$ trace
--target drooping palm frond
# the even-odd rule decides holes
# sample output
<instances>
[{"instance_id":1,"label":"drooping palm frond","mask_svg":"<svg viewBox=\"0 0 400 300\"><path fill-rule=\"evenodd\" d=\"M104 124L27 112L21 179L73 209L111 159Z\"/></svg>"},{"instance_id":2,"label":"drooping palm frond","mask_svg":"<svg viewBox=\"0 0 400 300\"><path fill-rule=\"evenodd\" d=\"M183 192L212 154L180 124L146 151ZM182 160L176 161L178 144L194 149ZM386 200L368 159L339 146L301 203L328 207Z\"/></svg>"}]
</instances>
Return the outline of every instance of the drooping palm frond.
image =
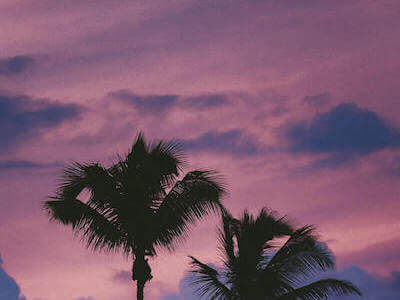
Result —
<instances>
[{"instance_id":1,"label":"drooping palm frond","mask_svg":"<svg viewBox=\"0 0 400 300\"><path fill-rule=\"evenodd\" d=\"M176 238L183 238L187 230L189 225L194 223L211 212L219 212L222 208L220 200L225 191L223 186L217 173L210 171L191 171L182 180L177 182L175 185L165 197L157 211L156 219L160 229L156 233L155 240L158 245L173 249Z\"/></svg>"},{"instance_id":2,"label":"drooping palm frond","mask_svg":"<svg viewBox=\"0 0 400 300\"><path fill-rule=\"evenodd\" d=\"M81 234L82 238L86 240L88 247L95 249L107 250L108 251L121 247L125 252L129 252L131 246L126 244L124 233L120 228L106 217L88 205L78 200L68 201L58 199L45 202L44 207L48 212L51 219L58 221L66 225L71 225L76 234Z\"/></svg>"},{"instance_id":3,"label":"drooping palm frond","mask_svg":"<svg viewBox=\"0 0 400 300\"><path fill-rule=\"evenodd\" d=\"M232 292L230 290L226 285L219 280L219 274L217 270L208 265L201 262L194 257L190 256L191 260L190 264L192 267L191 272L193 279L191 283L196 289L196 293L201 297L207 297L207 299L224 300L232 300L233 298Z\"/></svg>"},{"instance_id":4,"label":"drooping palm frond","mask_svg":"<svg viewBox=\"0 0 400 300\"><path fill-rule=\"evenodd\" d=\"M344 280L330 279L324 279L312 283L294 290L291 292L278 298L278 300L315 300L326 299L330 296L334 295L337 296L342 296L354 294L361 296L362 295L359 289L349 282Z\"/></svg>"},{"instance_id":5,"label":"drooping palm frond","mask_svg":"<svg viewBox=\"0 0 400 300\"><path fill-rule=\"evenodd\" d=\"M331 252L322 243L318 242L317 238L314 234L314 228L311 226L304 226L291 234L289 238L285 243L275 254L268 263L265 269L266 272L273 272L286 280L290 284L297 284L302 282L309 276L314 275L319 272L334 268L334 261Z\"/></svg>"},{"instance_id":6,"label":"drooping palm frond","mask_svg":"<svg viewBox=\"0 0 400 300\"><path fill-rule=\"evenodd\" d=\"M44 207L49 214L51 219L59 221L64 224L71 224L76 234L81 234L81 237L87 242L87 246L96 249L102 249L109 250L122 246L124 252L130 252L129 247L124 242L124 234L121 230L120 225L114 211L113 202L118 198L114 179L103 166L97 163L81 164L76 162L64 169L64 173L55 195L52 200L44 202ZM77 199L77 198L83 190L87 190L90 195L87 204Z\"/></svg>"}]
</instances>

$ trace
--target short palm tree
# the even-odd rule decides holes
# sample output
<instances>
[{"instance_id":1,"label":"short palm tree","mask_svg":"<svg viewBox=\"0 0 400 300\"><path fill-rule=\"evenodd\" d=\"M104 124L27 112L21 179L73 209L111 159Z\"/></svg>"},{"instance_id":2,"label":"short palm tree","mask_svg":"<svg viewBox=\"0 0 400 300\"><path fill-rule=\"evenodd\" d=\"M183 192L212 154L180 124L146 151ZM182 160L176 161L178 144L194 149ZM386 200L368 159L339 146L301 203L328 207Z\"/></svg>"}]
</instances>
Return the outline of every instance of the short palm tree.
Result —
<instances>
[{"instance_id":1,"label":"short palm tree","mask_svg":"<svg viewBox=\"0 0 400 300\"><path fill-rule=\"evenodd\" d=\"M178 179L183 161L180 149L175 143L165 142L148 144L140 133L126 158L119 157L115 164L107 168L98 163L90 163L86 164L76 163L65 169L62 181L54 197L43 205L51 218L66 225L71 225L75 232L81 235L88 247L97 250L117 251L121 250L127 255L133 258L132 279L137 281L137 299L143 299L144 285L152 278L148 257L157 255L157 249L166 248L172 251L183 239L190 224L195 222L211 212L218 212L222 207L220 200L224 190L214 171L191 171L179 181ZM86 201L77 199L85 189L90 195Z\"/></svg>"},{"instance_id":2,"label":"short palm tree","mask_svg":"<svg viewBox=\"0 0 400 300\"><path fill-rule=\"evenodd\" d=\"M310 282L309 277L321 271L334 268L334 262L330 252L318 241L313 233L314 228L308 225L294 231L285 218L278 218L264 208L256 218L245 212L239 221L226 214L223 218L223 224L219 234L220 248L224 267L218 269L203 263L191 256L191 283L196 287L196 291L201 298L227 300L248 300L252 299L279 300L293 300L297 299L310 300L325 299L331 295L361 294L359 290L349 282L335 279L323 279L304 285L304 282ZM283 238L288 237L285 243L279 249L275 238Z\"/></svg>"}]
</instances>

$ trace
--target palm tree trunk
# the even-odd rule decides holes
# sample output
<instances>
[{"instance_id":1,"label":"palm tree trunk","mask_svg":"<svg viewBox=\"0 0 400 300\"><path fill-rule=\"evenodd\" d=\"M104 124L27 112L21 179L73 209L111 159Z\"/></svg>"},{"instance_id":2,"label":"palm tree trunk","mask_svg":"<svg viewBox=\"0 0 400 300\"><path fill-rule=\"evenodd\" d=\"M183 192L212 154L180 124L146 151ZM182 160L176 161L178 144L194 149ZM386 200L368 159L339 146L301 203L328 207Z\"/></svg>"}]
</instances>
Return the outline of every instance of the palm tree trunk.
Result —
<instances>
[{"instance_id":1,"label":"palm tree trunk","mask_svg":"<svg viewBox=\"0 0 400 300\"><path fill-rule=\"evenodd\" d=\"M137 300L143 300L144 296L144 287L145 283L141 280L138 280L137 285Z\"/></svg>"},{"instance_id":2,"label":"palm tree trunk","mask_svg":"<svg viewBox=\"0 0 400 300\"><path fill-rule=\"evenodd\" d=\"M137 281L137 300L143 300L144 296L144 287L147 280L145 273L145 263L146 265L144 250L140 249L136 251L135 260L133 264L132 271L132 279Z\"/></svg>"}]
</instances>

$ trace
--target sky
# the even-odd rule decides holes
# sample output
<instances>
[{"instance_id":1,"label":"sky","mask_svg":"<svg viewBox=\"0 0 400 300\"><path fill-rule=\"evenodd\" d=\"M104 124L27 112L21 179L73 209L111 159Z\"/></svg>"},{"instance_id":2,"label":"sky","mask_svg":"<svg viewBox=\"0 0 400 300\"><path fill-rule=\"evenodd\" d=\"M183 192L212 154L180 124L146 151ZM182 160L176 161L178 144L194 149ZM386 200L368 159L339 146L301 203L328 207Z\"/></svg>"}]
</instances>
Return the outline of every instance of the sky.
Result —
<instances>
[{"instance_id":1,"label":"sky","mask_svg":"<svg viewBox=\"0 0 400 300\"><path fill-rule=\"evenodd\" d=\"M336 276L351 280L361 288L367 300L400 298L400 92L398 80L400 76L400 4L398 0L341 0L333 1L307 0L202 0L138 1L132 0L98 1L3 0L0 4L0 256L0 300L126 300L135 298L135 285L129 280L130 260L120 254L92 253L69 229L49 221L41 205L55 190L63 167L74 161L99 161L109 166L118 154L126 154L140 130L150 140L175 140L181 142L187 156L186 172L196 168L214 169L222 174L229 191L223 202L237 217L245 208L254 213L265 206L289 217L295 225L315 224L321 239L333 251L337 264ZM151 263L154 277L145 290L145 300L196 300L185 282L189 254L203 261L218 264L216 237L217 217L211 217L192 229L187 241L173 253L164 252Z\"/></svg>"}]
</instances>

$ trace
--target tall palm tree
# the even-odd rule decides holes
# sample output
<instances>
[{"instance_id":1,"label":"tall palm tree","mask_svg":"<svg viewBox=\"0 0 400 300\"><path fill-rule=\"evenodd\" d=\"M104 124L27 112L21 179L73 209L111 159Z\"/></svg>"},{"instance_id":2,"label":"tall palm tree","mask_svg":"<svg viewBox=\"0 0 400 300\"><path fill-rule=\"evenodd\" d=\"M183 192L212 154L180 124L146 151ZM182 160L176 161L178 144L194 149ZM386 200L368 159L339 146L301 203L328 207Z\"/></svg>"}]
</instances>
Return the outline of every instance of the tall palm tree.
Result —
<instances>
[{"instance_id":1,"label":"tall palm tree","mask_svg":"<svg viewBox=\"0 0 400 300\"><path fill-rule=\"evenodd\" d=\"M152 278L148 257L155 256L160 248L171 250L182 241L186 234L189 226L211 212L218 212L222 207L220 200L224 190L215 172L198 170L187 173L182 179L178 181L183 161L179 145L170 142L148 143L140 133L126 158L119 157L115 164L107 168L98 163L75 163L65 169L61 184L52 200L44 202L44 208L48 211L50 218L72 227L74 231L82 236L88 247L96 250L121 251L133 258L132 273L132 280L137 281L137 299L143 299L144 285ZM90 192L87 201L78 199L84 190Z\"/></svg>"},{"instance_id":2,"label":"tall palm tree","mask_svg":"<svg viewBox=\"0 0 400 300\"><path fill-rule=\"evenodd\" d=\"M334 262L330 252L315 237L313 227L307 226L294 230L285 218L278 218L264 208L256 218L245 211L240 220L232 218L228 213L223 218L222 227L219 235L220 249L222 256L223 266L220 270L204 263L191 256L191 280L201 298L220 300L248 300L252 299L277 300L310 300L325 299L331 295L361 294L359 290L349 282L335 279L325 279L302 285L312 276L322 271L334 268ZM286 241L279 249L276 238L284 239L286 235Z\"/></svg>"}]
</instances>

